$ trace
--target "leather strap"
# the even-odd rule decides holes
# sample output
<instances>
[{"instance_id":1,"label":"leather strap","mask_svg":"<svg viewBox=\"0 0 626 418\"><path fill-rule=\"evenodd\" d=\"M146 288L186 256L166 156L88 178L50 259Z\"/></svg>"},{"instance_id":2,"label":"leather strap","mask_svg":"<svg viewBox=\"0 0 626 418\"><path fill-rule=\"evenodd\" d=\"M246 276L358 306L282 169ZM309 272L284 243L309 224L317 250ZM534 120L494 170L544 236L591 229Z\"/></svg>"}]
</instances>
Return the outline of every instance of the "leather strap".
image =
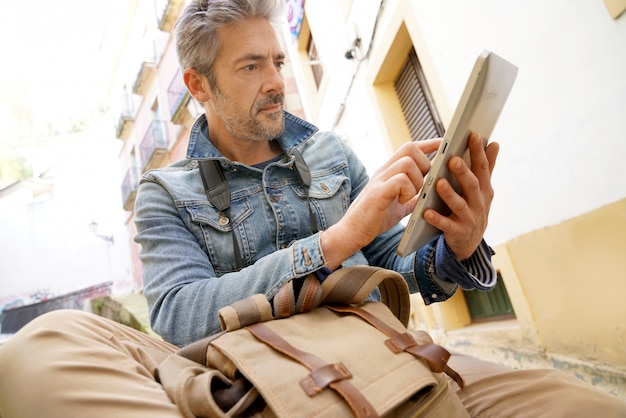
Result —
<instances>
[{"instance_id":1,"label":"leather strap","mask_svg":"<svg viewBox=\"0 0 626 418\"><path fill-rule=\"evenodd\" d=\"M331 364L311 353L304 352L294 347L264 324L258 323L245 328L258 339L274 349L300 363L312 372L299 382L301 386L310 397L322 392L324 388L329 387L336 391L348 404L357 418L364 417L378 417L377 413L373 407L362 394L359 390L354 387L348 380L353 375L341 363Z\"/></svg>"},{"instance_id":2,"label":"leather strap","mask_svg":"<svg viewBox=\"0 0 626 418\"><path fill-rule=\"evenodd\" d=\"M295 314L295 299L293 281L289 281L282 286L272 300L273 304L273 310L275 319L285 318Z\"/></svg>"},{"instance_id":3,"label":"leather strap","mask_svg":"<svg viewBox=\"0 0 626 418\"><path fill-rule=\"evenodd\" d=\"M390 338L384 343L392 352L397 353L405 351L413 355L424 362L433 372L439 373L444 372L458 384L460 388L464 388L464 382L461 376L447 364L450 354L445 348L433 343L419 345L412 335L408 332L400 333L374 315L359 307L353 306L326 306L327 308L336 312L353 314L358 316Z\"/></svg>"},{"instance_id":4,"label":"leather strap","mask_svg":"<svg viewBox=\"0 0 626 418\"><path fill-rule=\"evenodd\" d=\"M320 305L321 289L321 285L315 274L311 274L305 278L296 303L295 312L300 313L307 312Z\"/></svg>"},{"instance_id":5,"label":"leather strap","mask_svg":"<svg viewBox=\"0 0 626 418\"><path fill-rule=\"evenodd\" d=\"M319 306L322 292L320 286L319 280L312 273L303 279L295 279L303 281L296 301L293 280L286 283L278 292L272 300L275 319L285 318L295 314L307 312L318 306ZM248 324L254 323L250 321Z\"/></svg>"}]
</instances>

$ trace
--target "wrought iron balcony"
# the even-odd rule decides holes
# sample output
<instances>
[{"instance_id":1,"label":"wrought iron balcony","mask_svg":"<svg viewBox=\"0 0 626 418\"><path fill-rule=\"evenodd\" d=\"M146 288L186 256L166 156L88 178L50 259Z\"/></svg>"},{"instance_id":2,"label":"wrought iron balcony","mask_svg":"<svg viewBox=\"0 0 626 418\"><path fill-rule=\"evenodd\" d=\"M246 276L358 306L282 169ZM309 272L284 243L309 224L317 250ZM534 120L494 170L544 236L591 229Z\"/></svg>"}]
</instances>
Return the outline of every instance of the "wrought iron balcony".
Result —
<instances>
[{"instance_id":1,"label":"wrought iron balcony","mask_svg":"<svg viewBox=\"0 0 626 418\"><path fill-rule=\"evenodd\" d=\"M137 191L139 183L139 175L138 171L136 167L132 167L127 170L121 185L122 200L123 204L123 208L128 211L132 211L134 208L134 204Z\"/></svg>"},{"instance_id":2,"label":"wrought iron balcony","mask_svg":"<svg viewBox=\"0 0 626 418\"><path fill-rule=\"evenodd\" d=\"M186 109L186 107L191 97L182 79L180 70L178 70L172 79L168 87L167 91L171 121L176 124L182 124L189 113Z\"/></svg>"},{"instance_id":3,"label":"wrought iron balcony","mask_svg":"<svg viewBox=\"0 0 626 418\"><path fill-rule=\"evenodd\" d=\"M119 139L125 139L132 130L133 125L135 117L136 108L133 101L132 93L125 92L122 96L122 103L121 110L115 125L116 137Z\"/></svg>"},{"instance_id":4,"label":"wrought iron balcony","mask_svg":"<svg viewBox=\"0 0 626 418\"><path fill-rule=\"evenodd\" d=\"M143 96L147 91L150 85L150 81L153 80L156 75L156 54L153 50L141 63L140 67L134 81L132 92Z\"/></svg>"},{"instance_id":5,"label":"wrought iron balcony","mask_svg":"<svg viewBox=\"0 0 626 418\"><path fill-rule=\"evenodd\" d=\"M161 166L162 160L167 156L168 150L168 143L164 123L158 120L153 120L146 131L140 145L140 156L144 171Z\"/></svg>"}]
</instances>

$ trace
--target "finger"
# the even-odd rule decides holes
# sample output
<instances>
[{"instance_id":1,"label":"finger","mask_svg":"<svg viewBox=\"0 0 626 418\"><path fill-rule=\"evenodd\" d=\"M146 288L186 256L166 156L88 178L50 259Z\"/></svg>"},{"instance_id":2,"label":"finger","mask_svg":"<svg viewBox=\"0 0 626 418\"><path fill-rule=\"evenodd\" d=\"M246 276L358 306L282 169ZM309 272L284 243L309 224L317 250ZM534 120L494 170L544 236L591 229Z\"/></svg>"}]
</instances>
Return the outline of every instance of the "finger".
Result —
<instances>
[{"instance_id":1,"label":"finger","mask_svg":"<svg viewBox=\"0 0 626 418\"><path fill-rule=\"evenodd\" d=\"M442 140L439 138L434 139L411 142L409 146L413 153L412 157L419 168L421 176L420 183L423 181L423 176L427 174L430 170L432 165L431 159L427 156L438 150Z\"/></svg>"},{"instance_id":2,"label":"finger","mask_svg":"<svg viewBox=\"0 0 626 418\"><path fill-rule=\"evenodd\" d=\"M467 219L471 218L471 209L464 197L457 193L446 179L440 179L436 184L436 190L438 194L454 215L461 219Z\"/></svg>"},{"instance_id":3,"label":"finger","mask_svg":"<svg viewBox=\"0 0 626 418\"><path fill-rule=\"evenodd\" d=\"M482 184L474 171L469 169L469 168L463 159L459 157L453 157L450 161L448 167L450 171L455 177L461 189L461 194L465 197L462 197L458 194L454 193L465 202L465 201L476 203L480 196ZM478 170L485 183L490 187L490 178L488 174L488 170L484 171ZM486 167L487 161L485 156L484 161ZM449 189L453 192L454 191L450 185ZM448 204L449 207L452 211L453 207ZM447 180L445 184L449 185Z\"/></svg>"},{"instance_id":4,"label":"finger","mask_svg":"<svg viewBox=\"0 0 626 418\"><path fill-rule=\"evenodd\" d=\"M496 142L491 142L484 151L489 162L489 172L490 176L491 176L495 167L496 162L498 154L499 154L499 144Z\"/></svg>"},{"instance_id":5,"label":"finger","mask_svg":"<svg viewBox=\"0 0 626 418\"><path fill-rule=\"evenodd\" d=\"M471 160L471 169L478 178L481 183L485 182L491 177L499 149L499 143L493 142L484 147L482 138L476 133L472 133L469 139L469 144Z\"/></svg>"},{"instance_id":6,"label":"finger","mask_svg":"<svg viewBox=\"0 0 626 418\"><path fill-rule=\"evenodd\" d=\"M468 147L470 152L471 170L479 177L483 177L489 174L489 162L485 153L485 146L483 140L479 134L474 132L470 135Z\"/></svg>"},{"instance_id":7,"label":"finger","mask_svg":"<svg viewBox=\"0 0 626 418\"><path fill-rule=\"evenodd\" d=\"M451 161L449 167L459 182L463 194L471 206L476 204L477 200L486 198L490 200L493 193L491 182L491 176L500 145L496 143L489 144L486 149L483 149L483 142L478 134L473 134L470 138L471 171L459 166L458 161Z\"/></svg>"},{"instance_id":8,"label":"finger","mask_svg":"<svg viewBox=\"0 0 626 418\"><path fill-rule=\"evenodd\" d=\"M402 181L406 181L410 183L415 190L414 195L422 187L424 179L424 172L428 172L431 163L424 157L418 165L414 159L408 156L404 156L400 159L392 162L386 167L377 171L369 182L377 185L387 182L391 184L396 184L395 188L399 193ZM408 192L409 189L405 187L405 192Z\"/></svg>"},{"instance_id":9,"label":"finger","mask_svg":"<svg viewBox=\"0 0 626 418\"><path fill-rule=\"evenodd\" d=\"M418 147L422 153L427 154L437 151L441 143L442 139L440 138L436 138L434 139L422 140L418 141L414 141L413 143L418 145Z\"/></svg>"},{"instance_id":10,"label":"finger","mask_svg":"<svg viewBox=\"0 0 626 418\"><path fill-rule=\"evenodd\" d=\"M445 233L446 231L446 222L448 219L444 216L432 209L426 209L423 216L426 222L440 230Z\"/></svg>"},{"instance_id":11,"label":"finger","mask_svg":"<svg viewBox=\"0 0 626 418\"><path fill-rule=\"evenodd\" d=\"M420 168L420 170L424 175L430 168L430 162L425 154L437 149L440 140L435 139L435 140L412 142L408 142L404 144L376 171L375 175L384 172L393 166L397 167L407 167L405 166L398 166L397 162L408 158L416 165ZM424 142L424 144L420 144L419 142ZM393 175L397 172L395 172L390 175Z\"/></svg>"},{"instance_id":12,"label":"finger","mask_svg":"<svg viewBox=\"0 0 626 418\"><path fill-rule=\"evenodd\" d=\"M458 233L459 229L459 224L454 222L454 220L449 217L443 215L432 209L427 209L424 213L424 220L431 225L440 230L444 234L453 234Z\"/></svg>"},{"instance_id":13,"label":"finger","mask_svg":"<svg viewBox=\"0 0 626 418\"><path fill-rule=\"evenodd\" d=\"M401 204L405 204L415 198L423 183L423 178L420 174L414 178L400 173L390 179L387 183L388 186L384 195L384 199L392 200L396 200Z\"/></svg>"}]
</instances>

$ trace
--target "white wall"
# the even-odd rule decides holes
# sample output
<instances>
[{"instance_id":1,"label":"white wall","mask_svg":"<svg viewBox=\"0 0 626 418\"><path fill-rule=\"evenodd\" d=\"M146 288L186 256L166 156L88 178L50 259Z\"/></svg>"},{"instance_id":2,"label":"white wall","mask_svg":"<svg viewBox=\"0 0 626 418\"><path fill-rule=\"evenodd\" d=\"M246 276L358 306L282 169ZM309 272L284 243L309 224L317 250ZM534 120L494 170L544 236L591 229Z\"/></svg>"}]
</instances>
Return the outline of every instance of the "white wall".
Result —
<instances>
[{"instance_id":1,"label":"white wall","mask_svg":"<svg viewBox=\"0 0 626 418\"><path fill-rule=\"evenodd\" d=\"M60 295L108 281L114 281L114 294L132 291L132 276L127 231L124 225L127 214L122 208L118 154L121 143L112 138L112 118L107 117L96 127L80 135L69 136L67 141L44 147L34 147L28 152L29 160L33 162L36 177L43 170L49 170L47 176L53 185L52 193L33 198L29 190L22 190L0 199L0 301L9 302L13 296L24 296L44 289L55 295ZM114 244L110 245L93 234L88 226L93 220L99 223L98 234L114 237Z\"/></svg>"},{"instance_id":2,"label":"white wall","mask_svg":"<svg viewBox=\"0 0 626 418\"><path fill-rule=\"evenodd\" d=\"M626 15L616 20L611 19L602 1L568 1L544 2L539 0L502 2L497 0L456 1L439 1L387 0L374 45L385 30L385 24L400 4L408 7L411 15L408 21L417 23L412 30L421 36L417 53L429 62L437 103L444 116L454 109L477 54L483 49L489 49L518 65L520 69L517 81L492 137L502 145L493 181L496 191L487 238L494 245L530 231L554 224L626 197L626 125ZM347 28L337 5L332 0L319 0L306 3L314 38L331 78L327 88L323 111L316 122L323 128L329 128L356 64L343 58L351 25ZM361 76L367 65L366 60L361 67L339 130L373 170L390 153L385 144L380 144L380 127L376 125ZM361 19L363 31L370 31L379 2L353 0L348 22ZM371 32L361 33L367 46ZM315 23L324 21L320 31Z\"/></svg>"}]
</instances>

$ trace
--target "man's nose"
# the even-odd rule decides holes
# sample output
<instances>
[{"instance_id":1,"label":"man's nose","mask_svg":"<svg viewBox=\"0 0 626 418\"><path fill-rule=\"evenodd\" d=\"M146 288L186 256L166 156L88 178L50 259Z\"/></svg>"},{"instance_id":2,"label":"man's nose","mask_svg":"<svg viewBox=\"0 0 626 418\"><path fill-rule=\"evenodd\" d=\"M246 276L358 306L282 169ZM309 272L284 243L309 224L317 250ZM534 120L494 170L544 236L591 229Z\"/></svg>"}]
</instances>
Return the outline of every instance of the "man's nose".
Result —
<instances>
[{"instance_id":1,"label":"man's nose","mask_svg":"<svg viewBox=\"0 0 626 418\"><path fill-rule=\"evenodd\" d=\"M284 89L284 82L282 73L280 69L273 65L268 68L266 72L266 79L264 85L264 92L269 93L274 91L277 92L282 92Z\"/></svg>"}]
</instances>

